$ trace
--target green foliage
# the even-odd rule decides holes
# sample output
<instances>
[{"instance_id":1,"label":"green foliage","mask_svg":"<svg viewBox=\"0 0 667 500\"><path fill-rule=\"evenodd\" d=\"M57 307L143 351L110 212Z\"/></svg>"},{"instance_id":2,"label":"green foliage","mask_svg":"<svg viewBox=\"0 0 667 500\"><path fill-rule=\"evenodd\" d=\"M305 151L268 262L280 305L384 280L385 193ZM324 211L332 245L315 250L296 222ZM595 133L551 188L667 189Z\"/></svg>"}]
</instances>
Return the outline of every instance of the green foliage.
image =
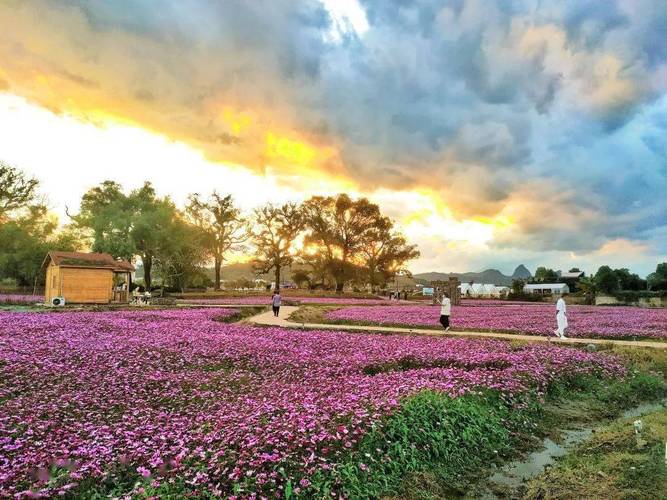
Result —
<instances>
[{"instance_id":1,"label":"green foliage","mask_svg":"<svg viewBox=\"0 0 667 500\"><path fill-rule=\"evenodd\" d=\"M647 278L648 285L651 290L667 290L667 263L661 263L657 265L655 272L650 274Z\"/></svg>"},{"instance_id":2,"label":"green foliage","mask_svg":"<svg viewBox=\"0 0 667 500\"><path fill-rule=\"evenodd\" d=\"M93 251L103 252L130 260L137 255L141 257L145 286L150 287L152 283L152 270L154 262L160 266L160 270L167 282L181 289L195 274L204 257L204 251L196 248L201 247L198 236L183 219L182 215L168 197L161 198L157 196L153 187L148 181L140 188L125 195L120 185L112 181L107 181L89 190L82 198L80 213L73 218L79 227L91 230L93 239Z\"/></svg>"},{"instance_id":3,"label":"green foliage","mask_svg":"<svg viewBox=\"0 0 667 500\"><path fill-rule=\"evenodd\" d=\"M647 284L646 280L641 279L637 274L631 273L626 267L621 269L616 269L613 271L619 281L620 290L627 291L635 291L644 290L647 288Z\"/></svg>"},{"instance_id":4,"label":"green foliage","mask_svg":"<svg viewBox=\"0 0 667 500\"><path fill-rule=\"evenodd\" d=\"M567 379L563 379L549 387L549 394L550 398L573 399L586 403L590 418L606 418L615 416L619 411L636 406L642 402L656 400L667 396L667 385L659 374L631 370L627 377L622 379L609 381L590 376L575 375Z\"/></svg>"},{"instance_id":5,"label":"green foliage","mask_svg":"<svg viewBox=\"0 0 667 500\"><path fill-rule=\"evenodd\" d=\"M304 213L302 207L294 203L287 203L281 206L275 206L270 203L254 211L254 221L255 227L251 235L252 241L256 248L256 254L253 264L255 271L263 274L274 270L275 276L275 287L279 288L282 269L290 265L294 262L293 244L305 225Z\"/></svg>"},{"instance_id":6,"label":"green foliage","mask_svg":"<svg viewBox=\"0 0 667 500\"><path fill-rule=\"evenodd\" d=\"M208 200L204 201L196 194L190 195L185 211L191 221L198 230L198 240L208 256L214 259L215 283L215 290L220 290L220 270L226 254L231 251L241 249L240 244L248 238L247 228L247 221L241 215L240 209L235 206L231 195L221 196L215 190Z\"/></svg>"},{"instance_id":7,"label":"green foliage","mask_svg":"<svg viewBox=\"0 0 667 500\"><path fill-rule=\"evenodd\" d=\"M315 274L325 274L331 277L338 291L342 291L347 283L355 278L360 270L365 273L364 281L374 287L385 283L403 269L406 262L417 257L419 253L414 245L408 245L404 237L394 230L392 221L380 212L379 206L364 198L353 200L345 193L330 197L314 196L305 202L303 206L306 221L307 233L305 243L309 251L303 258L308 265L314 264L313 270ZM360 267L354 263L364 263Z\"/></svg>"},{"instance_id":8,"label":"green foliage","mask_svg":"<svg viewBox=\"0 0 667 500\"><path fill-rule=\"evenodd\" d=\"M612 294L618 290L619 290L620 286L619 278L610 267L605 265L599 268L594 277L597 290L607 294Z\"/></svg>"},{"instance_id":9,"label":"green foliage","mask_svg":"<svg viewBox=\"0 0 667 500\"><path fill-rule=\"evenodd\" d=\"M511 285L511 293L515 295L521 295L523 294L523 290L526 283L524 280L520 279L513 279Z\"/></svg>"},{"instance_id":10,"label":"green foliage","mask_svg":"<svg viewBox=\"0 0 667 500\"><path fill-rule=\"evenodd\" d=\"M479 394L472 394L453 399L441 393L430 391L423 391L405 401L400 410L389 417L363 438L358 449L339 463L330 474L321 474L313 479L307 494L317 496L326 496L332 488L351 498L375 498L389 494L398 494L406 474L414 473L427 469L437 471L438 480L456 487L463 475L493 460L510 449L513 441L512 430L537 416L537 406L528 406L525 410L514 409L497 393L490 391Z\"/></svg>"},{"instance_id":11,"label":"green foliage","mask_svg":"<svg viewBox=\"0 0 667 500\"><path fill-rule=\"evenodd\" d=\"M79 249L82 243L81 235L71 228L59 230L57 219L48 215L44 206L34 206L25 210L21 216L7 221L0 225L0 276L13 279L19 287L30 287L43 284L43 277L40 266L49 250L73 251Z\"/></svg>"},{"instance_id":12,"label":"green foliage","mask_svg":"<svg viewBox=\"0 0 667 500\"><path fill-rule=\"evenodd\" d=\"M541 266L535 270L534 280L538 282L557 282L559 278L557 272L552 269Z\"/></svg>"}]
</instances>

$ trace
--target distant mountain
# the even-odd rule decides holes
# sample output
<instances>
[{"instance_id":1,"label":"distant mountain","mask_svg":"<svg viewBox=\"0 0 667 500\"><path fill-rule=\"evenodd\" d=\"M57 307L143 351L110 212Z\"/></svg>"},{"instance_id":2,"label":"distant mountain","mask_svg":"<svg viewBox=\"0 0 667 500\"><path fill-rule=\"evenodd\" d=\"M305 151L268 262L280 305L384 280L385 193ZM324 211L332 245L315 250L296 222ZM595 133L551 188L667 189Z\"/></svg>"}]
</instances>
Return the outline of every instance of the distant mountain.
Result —
<instances>
[{"instance_id":1,"label":"distant mountain","mask_svg":"<svg viewBox=\"0 0 667 500\"><path fill-rule=\"evenodd\" d=\"M531 278L532 276L531 272L522 264L521 263L514 271L511 277L514 279L520 279L525 280Z\"/></svg>"},{"instance_id":2,"label":"distant mountain","mask_svg":"<svg viewBox=\"0 0 667 500\"><path fill-rule=\"evenodd\" d=\"M465 283L473 281L477 283L490 283L498 285L507 285L511 284L512 277L503 275L500 271L493 269L489 269L481 272L451 273L432 272L416 274L412 277L426 285L431 281L446 280L450 277L454 277L458 278L460 282Z\"/></svg>"}]
</instances>

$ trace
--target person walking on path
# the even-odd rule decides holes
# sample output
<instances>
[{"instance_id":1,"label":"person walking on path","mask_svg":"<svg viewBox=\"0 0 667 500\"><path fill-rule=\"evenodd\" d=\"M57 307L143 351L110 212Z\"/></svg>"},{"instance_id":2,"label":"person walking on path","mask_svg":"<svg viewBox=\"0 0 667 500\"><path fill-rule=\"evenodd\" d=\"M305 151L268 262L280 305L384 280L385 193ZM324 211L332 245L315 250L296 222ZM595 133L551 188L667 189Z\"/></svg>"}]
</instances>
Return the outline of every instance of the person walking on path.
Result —
<instances>
[{"instance_id":1,"label":"person walking on path","mask_svg":"<svg viewBox=\"0 0 667 500\"><path fill-rule=\"evenodd\" d=\"M275 317L278 317L281 304L281 299L282 299L279 291L275 290L273 295L272 298L272 309Z\"/></svg>"},{"instance_id":2,"label":"person walking on path","mask_svg":"<svg viewBox=\"0 0 667 500\"><path fill-rule=\"evenodd\" d=\"M567 294L563 294L556 303L556 314L557 328L554 333L560 338L563 339L567 338L565 335L565 330L568 326L568 322L566 312L567 307L564 298Z\"/></svg>"},{"instance_id":3,"label":"person walking on path","mask_svg":"<svg viewBox=\"0 0 667 500\"><path fill-rule=\"evenodd\" d=\"M447 293L445 292L442 297L438 302L441 304L440 317L440 322L445 330L446 331L450 330L449 322L449 318L451 313L451 302L449 298Z\"/></svg>"}]
</instances>

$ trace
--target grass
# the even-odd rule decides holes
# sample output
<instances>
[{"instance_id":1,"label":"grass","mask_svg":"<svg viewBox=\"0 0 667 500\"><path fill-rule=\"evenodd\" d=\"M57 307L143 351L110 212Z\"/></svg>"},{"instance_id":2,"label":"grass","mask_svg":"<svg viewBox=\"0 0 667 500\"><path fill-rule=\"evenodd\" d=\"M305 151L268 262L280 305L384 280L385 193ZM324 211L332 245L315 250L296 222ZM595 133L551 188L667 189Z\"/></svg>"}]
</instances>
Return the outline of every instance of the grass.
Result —
<instances>
[{"instance_id":1,"label":"grass","mask_svg":"<svg viewBox=\"0 0 667 500\"><path fill-rule=\"evenodd\" d=\"M260 306L256 307L242 307L238 309L238 312L232 315L215 317L213 319L220 322L225 323L234 323L268 310L268 306Z\"/></svg>"},{"instance_id":2,"label":"grass","mask_svg":"<svg viewBox=\"0 0 667 500\"><path fill-rule=\"evenodd\" d=\"M331 323L331 321L326 319L326 314L329 312L340 308L340 306L305 305L300 307L290 315L288 316L287 320L299 323L311 323L316 324Z\"/></svg>"},{"instance_id":3,"label":"grass","mask_svg":"<svg viewBox=\"0 0 667 500\"><path fill-rule=\"evenodd\" d=\"M432 493L439 495L457 494L465 490L468 477L487 463L509 453L516 439L513 431L523 420L536 418L540 408L531 403L522 410L513 409L501 395L492 390L453 399L443 394L431 391L424 391L405 400L400 410L383 421L363 439L358 449L343 459L330 474L321 474L315 478L307 493L316 497L330 496L330 489L335 486L337 492L351 498L376 498L388 495L402 495L405 491L404 478L408 476L417 477L428 471L437 487Z\"/></svg>"},{"instance_id":4,"label":"grass","mask_svg":"<svg viewBox=\"0 0 667 500\"><path fill-rule=\"evenodd\" d=\"M622 419L602 428L591 438L562 459L556 465L528 483L523 494L524 498L667 498L667 465L665 461L665 443L667 443L667 410L660 410L642 416L643 430L638 437L631 422L635 419Z\"/></svg>"},{"instance_id":5,"label":"grass","mask_svg":"<svg viewBox=\"0 0 667 500\"><path fill-rule=\"evenodd\" d=\"M527 483L522 493L523 498L592 498L667 499L667 464L665 460L665 448L667 441L667 409L660 409L639 417L643 423L643 432L637 437L632 424L635 418L624 418L609 422L597 430L591 438L578 446L549 469ZM601 389L594 384L586 389L569 394L569 405L562 398L560 404L554 405L548 413L552 425L565 419L580 421L616 416L620 410L638 405L641 401L654 400L667 396L667 351L663 350L629 348L613 346L609 350L627 360L632 372L626 383L613 383Z\"/></svg>"}]
</instances>

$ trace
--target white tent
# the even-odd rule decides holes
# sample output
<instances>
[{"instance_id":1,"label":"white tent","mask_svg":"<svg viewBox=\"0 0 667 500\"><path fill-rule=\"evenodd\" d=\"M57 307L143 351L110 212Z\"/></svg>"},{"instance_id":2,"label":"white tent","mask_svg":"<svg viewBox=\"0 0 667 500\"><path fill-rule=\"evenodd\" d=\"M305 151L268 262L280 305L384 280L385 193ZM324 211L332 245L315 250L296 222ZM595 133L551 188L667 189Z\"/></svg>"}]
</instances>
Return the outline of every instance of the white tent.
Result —
<instances>
[{"instance_id":1,"label":"white tent","mask_svg":"<svg viewBox=\"0 0 667 500\"><path fill-rule=\"evenodd\" d=\"M464 283L458 286L463 297L484 298L489 298L500 297L510 290L506 287L498 287L493 284L488 284L474 283L472 284ZM506 288L506 291L502 290Z\"/></svg>"}]
</instances>

